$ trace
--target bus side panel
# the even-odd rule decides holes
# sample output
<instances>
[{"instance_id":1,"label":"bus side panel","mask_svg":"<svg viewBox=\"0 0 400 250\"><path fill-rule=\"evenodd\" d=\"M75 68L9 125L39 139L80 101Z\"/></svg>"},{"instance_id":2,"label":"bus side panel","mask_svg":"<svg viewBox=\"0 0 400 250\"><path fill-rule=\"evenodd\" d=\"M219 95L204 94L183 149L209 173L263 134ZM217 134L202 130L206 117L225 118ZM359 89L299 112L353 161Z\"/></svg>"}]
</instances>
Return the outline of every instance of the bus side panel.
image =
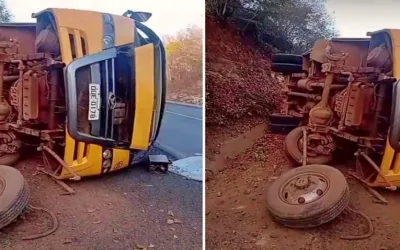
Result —
<instances>
[{"instance_id":1,"label":"bus side panel","mask_svg":"<svg viewBox=\"0 0 400 250\"><path fill-rule=\"evenodd\" d=\"M143 46L135 48L135 74L136 78L135 87L135 116L134 125L132 133L131 149L148 150L150 142L150 135L154 110L154 95L155 67L155 62L154 58L155 52L155 48L153 44L147 44Z\"/></svg>"}]
</instances>

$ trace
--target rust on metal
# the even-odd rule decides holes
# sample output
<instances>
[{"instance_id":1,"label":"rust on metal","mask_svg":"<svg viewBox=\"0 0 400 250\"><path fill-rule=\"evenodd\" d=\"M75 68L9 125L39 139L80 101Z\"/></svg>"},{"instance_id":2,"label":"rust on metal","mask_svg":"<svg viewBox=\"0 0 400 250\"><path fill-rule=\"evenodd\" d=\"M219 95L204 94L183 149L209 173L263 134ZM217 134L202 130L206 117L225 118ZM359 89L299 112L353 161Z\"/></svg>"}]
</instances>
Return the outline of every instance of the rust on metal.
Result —
<instances>
[{"instance_id":1,"label":"rust on metal","mask_svg":"<svg viewBox=\"0 0 400 250\"><path fill-rule=\"evenodd\" d=\"M303 154L302 165L305 166L307 165L307 132L306 128L303 128Z\"/></svg>"},{"instance_id":2,"label":"rust on metal","mask_svg":"<svg viewBox=\"0 0 400 250\"><path fill-rule=\"evenodd\" d=\"M387 199L382 196L379 192L372 188L369 183L365 181L362 177L357 176L355 173L349 172L348 174L352 177L357 180L366 188L368 192L372 194L378 201L374 201L374 203L378 203L380 204L387 205L388 203Z\"/></svg>"},{"instance_id":3,"label":"rust on metal","mask_svg":"<svg viewBox=\"0 0 400 250\"><path fill-rule=\"evenodd\" d=\"M381 171L374 161L364 152L362 152L362 151L358 153L375 169L380 177L386 182L388 186L386 188L391 190L393 191L397 190L397 187L392 184L386 177L387 176L383 175Z\"/></svg>"},{"instance_id":4,"label":"rust on metal","mask_svg":"<svg viewBox=\"0 0 400 250\"><path fill-rule=\"evenodd\" d=\"M62 167L63 168L69 172L73 177L72 176L71 180L75 180L77 181L81 179L81 177L74 172L64 161L64 160L59 157L56 152L55 152L51 149L48 147L44 145L42 145L39 147L51 155ZM60 179L59 177L52 176L55 178Z\"/></svg>"},{"instance_id":5,"label":"rust on metal","mask_svg":"<svg viewBox=\"0 0 400 250\"><path fill-rule=\"evenodd\" d=\"M50 72L50 84L49 107L49 118L48 129L56 129L55 113L56 105L58 98L58 71L55 69L51 69Z\"/></svg>"},{"instance_id":6,"label":"rust on metal","mask_svg":"<svg viewBox=\"0 0 400 250\"><path fill-rule=\"evenodd\" d=\"M371 174L367 178L381 178L385 182L376 185L386 186L393 190L395 185L391 184L373 159L381 159L385 149L391 116L390 112L392 103L392 87L395 80L393 76L393 56L390 49L391 45L390 38L380 39L376 36L366 39L337 39L327 40L323 39L316 41L314 47L307 53L303 55L302 67L305 73L301 74L286 74L282 93L284 101L281 110L282 114L302 118L300 124L307 124L307 155L319 156L332 154L336 147L337 141L341 143L347 141L355 144L360 151L359 155L367 160L374 170L375 176ZM297 145L303 155L304 146L302 142ZM295 161L300 162L300 158Z\"/></svg>"}]
</instances>

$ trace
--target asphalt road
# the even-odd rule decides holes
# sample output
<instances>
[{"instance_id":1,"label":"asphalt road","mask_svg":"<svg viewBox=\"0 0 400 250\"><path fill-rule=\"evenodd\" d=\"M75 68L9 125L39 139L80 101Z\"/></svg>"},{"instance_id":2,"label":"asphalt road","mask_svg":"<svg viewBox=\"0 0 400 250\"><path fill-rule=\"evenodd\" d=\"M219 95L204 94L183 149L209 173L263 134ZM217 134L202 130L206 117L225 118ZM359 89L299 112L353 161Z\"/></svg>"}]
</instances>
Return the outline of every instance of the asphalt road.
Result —
<instances>
[{"instance_id":1,"label":"asphalt road","mask_svg":"<svg viewBox=\"0 0 400 250\"><path fill-rule=\"evenodd\" d=\"M21 236L43 231L52 226L49 218L39 212L32 212L23 220L18 220L0 232L0 250L31 249L90 250L127 249L135 249L144 246L154 246L158 249L174 250L189 249L198 250L202 249L202 183L186 179L172 173L162 175L149 173L143 166L137 166L114 173L110 173L101 177L88 178L78 182L67 182L75 190L77 195L67 196L60 195L64 192L47 176L36 174L36 166L42 164L41 159L30 159L19 162L16 168L22 171L27 180L31 190L30 204L48 208L56 214L60 223L58 230L53 235L32 241L22 241ZM164 152L170 156L169 148L180 157L202 153L202 109L193 107L168 103L158 141L166 145L167 150L154 148L152 153ZM171 224L166 220L177 219L176 223Z\"/></svg>"},{"instance_id":2,"label":"asphalt road","mask_svg":"<svg viewBox=\"0 0 400 250\"><path fill-rule=\"evenodd\" d=\"M166 106L164 116L162 122L160 133L157 139L156 144L159 148L179 159L192 156L203 153L202 146L203 131L202 130L202 107L197 107L171 103L167 103Z\"/></svg>"}]
</instances>

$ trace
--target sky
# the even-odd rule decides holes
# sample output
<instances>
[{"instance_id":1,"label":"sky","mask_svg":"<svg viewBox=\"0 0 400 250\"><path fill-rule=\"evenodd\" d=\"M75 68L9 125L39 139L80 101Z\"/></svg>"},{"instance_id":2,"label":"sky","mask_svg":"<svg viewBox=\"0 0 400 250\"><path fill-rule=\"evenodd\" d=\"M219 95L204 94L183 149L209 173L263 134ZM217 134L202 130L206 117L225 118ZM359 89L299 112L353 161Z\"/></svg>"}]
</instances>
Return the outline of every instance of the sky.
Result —
<instances>
[{"instance_id":1,"label":"sky","mask_svg":"<svg viewBox=\"0 0 400 250\"><path fill-rule=\"evenodd\" d=\"M400 29L400 0L327 0L327 8L330 13L333 13L340 36L349 37L366 37L366 33L370 31L374 31L387 28L395 28Z\"/></svg>"},{"instance_id":2,"label":"sky","mask_svg":"<svg viewBox=\"0 0 400 250\"><path fill-rule=\"evenodd\" d=\"M204 27L204 10L205 0L115 0L30 0L6 0L7 5L14 17L14 22L36 22L31 18L31 14L47 8L67 8L91 10L121 15L127 10L152 12L154 14L149 21L145 23L160 36L175 34L189 25L196 25Z\"/></svg>"},{"instance_id":3,"label":"sky","mask_svg":"<svg viewBox=\"0 0 400 250\"><path fill-rule=\"evenodd\" d=\"M204 0L107 0L13 0L5 0L14 17L14 21L19 22L34 22L31 18L31 14L50 7L56 7L82 9L92 10L117 14L121 14L128 9L132 10L153 12L153 16L146 24L154 30L161 36L166 35L172 35L191 24L204 26ZM366 37L367 31L373 31L385 28L400 28L400 0L327 0L327 6L328 12L334 16L336 24L341 36L352 37Z\"/></svg>"}]
</instances>

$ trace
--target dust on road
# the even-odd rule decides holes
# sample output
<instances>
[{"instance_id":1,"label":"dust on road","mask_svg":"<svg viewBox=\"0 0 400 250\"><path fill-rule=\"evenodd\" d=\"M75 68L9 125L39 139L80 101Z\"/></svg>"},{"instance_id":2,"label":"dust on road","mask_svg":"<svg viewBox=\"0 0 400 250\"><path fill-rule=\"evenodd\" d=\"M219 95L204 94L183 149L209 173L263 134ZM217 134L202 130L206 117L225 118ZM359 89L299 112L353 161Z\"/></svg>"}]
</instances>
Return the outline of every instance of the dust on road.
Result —
<instances>
[{"instance_id":1,"label":"dust on road","mask_svg":"<svg viewBox=\"0 0 400 250\"><path fill-rule=\"evenodd\" d=\"M370 217L375 228L375 232L370 239L355 241L340 240L341 235L363 235L367 229L367 225L364 219L353 213L344 213L332 222L311 230L296 230L283 227L272 220L267 211L266 196L269 185L280 175L291 168L282 150L284 136L268 134L255 141L253 146L238 156L224 159L225 167L218 173L212 175L206 186L206 200L207 204L206 219L206 247L210 250L234 249L319 250L352 250L356 249L375 250L395 250L400 249L397 233L400 228L400 196L398 192L380 191L389 201L389 206L372 203L374 199L356 180L349 179L351 198L350 207L362 211ZM350 162L347 166L339 166L344 172L351 166ZM209 145L221 145L221 143L209 142ZM224 158L224 155L218 155L219 158ZM218 148L213 150L218 152Z\"/></svg>"},{"instance_id":2,"label":"dust on road","mask_svg":"<svg viewBox=\"0 0 400 250\"><path fill-rule=\"evenodd\" d=\"M21 237L44 231L51 226L51 220L44 215L33 211L3 230L0 234L0 249L28 250L32 249L47 250L91 249L95 250L124 249L139 249L143 247L150 249L180 249L196 250L202 248L202 186L199 182L187 180L173 174L163 175L151 174L143 168L133 168L100 177L88 179L73 183L69 183L78 194L71 196L61 196L64 192L61 188L46 176L40 175L35 175L35 167L40 164L40 160L29 160L18 163L16 168L20 169L26 178L31 189L31 205L42 206L51 209L56 215L60 222L59 228L54 234L44 238L32 241L21 241Z\"/></svg>"}]
</instances>

